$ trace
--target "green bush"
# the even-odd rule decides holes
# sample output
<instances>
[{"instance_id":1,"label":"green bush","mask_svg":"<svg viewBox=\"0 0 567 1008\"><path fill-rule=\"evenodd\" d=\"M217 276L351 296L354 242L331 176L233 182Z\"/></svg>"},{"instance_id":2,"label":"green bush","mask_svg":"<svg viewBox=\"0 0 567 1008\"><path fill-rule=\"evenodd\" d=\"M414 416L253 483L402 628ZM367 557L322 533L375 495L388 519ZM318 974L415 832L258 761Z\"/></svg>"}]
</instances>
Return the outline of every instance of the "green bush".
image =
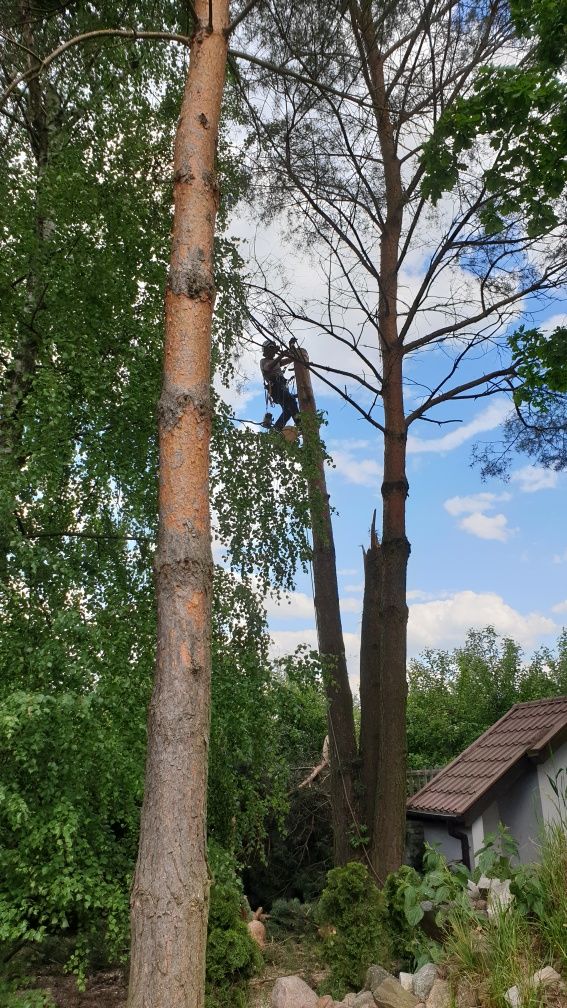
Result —
<instances>
[{"instance_id":1,"label":"green bush","mask_svg":"<svg viewBox=\"0 0 567 1008\"><path fill-rule=\"evenodd\" d=\"M399 870L387 876L383 889L388 925L391 934L394 954L404 962L408 961L411 957L411 946L415 939L415 928L410 925L406 916L405 909L406 904L405 895L410 888L417 890L421 884L421 879L416 870L404 864Z\"/></svg>"},{"instance_id":2,"label":"green bush","mask_svg":"<svg viewBox=\"0 0 567 1008\"><path fill-rule=\"evenodd\" d=\"M343 867L331 870L327 877L327 885L322 894L317 909L317 917L325 932L323 941L325 958L331 970L328 985L330 993L337 999L342 998L349 989L360 989L367 967L371 964L380 964L389 969L392 961L392 944L385 919L385 900L370 876L366 867L358 862L352 862Z\"/></svg>"},{"instance_id":3,"label":"green bush","mask_svg":"<svg viewBox=\"0 0 567 1008\"><path fill-rule=\"evenodd\" d=\"M283 899L274 900L270 912L270 931L277 934L301 936L306 934L313 933L315 924L313 913L313 904L303 903L297 898L287 900Z\"/></svg>"},{"instance_id":4,"label":"green bush","mask_svg":"<svg viewBox=\"0 0 567 1008\"><path fill-rule=\"evenodd\" d=\"M444 857L433 847L426 845L423 862L425 871L422 877L412 868L404 866L387 877L383 891L394 952L404 965L416 968L429 961L437 961L441 952L440 946L417 927L425 915L421 904L426 900L432 904L438 926L443 926L447 906L464 898L469 871L461 864L450 869Z\"/></svg>"},{"instance_id":5,"label":"green bush","mask_svg":"<svg viewBox=\"0 0 567 1008\"><path fill-rule=\"evenodd\" d=\"M27 989L28 984L33 982L21 975L9 976L0 976L0 1008L55 1008L54 1003L49 995L44 991L36 989ZM2 963L3 972L8 974L14 971L6 970L6 964ZM17 967L14 973L19 974Z\"/></svg>"},{"instance_id":6,"label":"green bush","mask_svg":"<svg viewBox=\"0 0 567 1008\"><path fill-rule=\"evenodd\" d=\"M244 900L242 886L237 875L233 858L216 844L209 843L209 861L213 878L211 889L208 930L206 974L206 1008L243 1008L246 1004L245 987L247 979L261 966L262 958L257 945L251 938L242 915Z\"/></svg>"}]
</instances>

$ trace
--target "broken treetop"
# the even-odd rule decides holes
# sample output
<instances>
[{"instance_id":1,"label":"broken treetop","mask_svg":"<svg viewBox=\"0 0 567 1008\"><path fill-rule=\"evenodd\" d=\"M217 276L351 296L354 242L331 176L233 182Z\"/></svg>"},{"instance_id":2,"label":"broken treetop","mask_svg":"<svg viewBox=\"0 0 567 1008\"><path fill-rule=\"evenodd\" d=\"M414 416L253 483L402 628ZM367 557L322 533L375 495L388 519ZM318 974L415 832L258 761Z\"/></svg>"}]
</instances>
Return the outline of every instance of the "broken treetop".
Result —
<instances>
[{"instance_id":1,"label":"broken treetop","mask_svg":"<svg viewBox=\"0 0 567 1008\"><path fill-rule=\"evenodd\" d=\"M492 792L502 780L517 776L514 771L522 761L541 762L567 737L567 696L516 704L499 720L413 796L407 800L408 814L463 819L469 818L492 800Z\"/></svg>"}]
</instances>

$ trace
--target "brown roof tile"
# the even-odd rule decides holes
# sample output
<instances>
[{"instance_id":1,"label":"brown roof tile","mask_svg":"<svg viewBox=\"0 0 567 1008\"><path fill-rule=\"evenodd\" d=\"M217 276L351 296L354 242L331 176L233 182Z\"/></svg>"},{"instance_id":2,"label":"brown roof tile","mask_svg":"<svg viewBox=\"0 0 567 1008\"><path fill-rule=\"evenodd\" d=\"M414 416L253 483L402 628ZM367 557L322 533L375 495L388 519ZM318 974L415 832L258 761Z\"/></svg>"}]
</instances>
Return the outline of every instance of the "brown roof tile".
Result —
<instances>
[{"instance_id":1,"label":"brown roof tile","mask_svg":"<svg viewBox=\"0 0 567 1008\"><path fill-rule=\"evenodd\" d=\"M559 732L567 726L567 696L517 704L445 768L407 801L408 811L433 815L461 817L509 770L526 754L535 755L545 750Z\"/></svg>"}]
</instances>

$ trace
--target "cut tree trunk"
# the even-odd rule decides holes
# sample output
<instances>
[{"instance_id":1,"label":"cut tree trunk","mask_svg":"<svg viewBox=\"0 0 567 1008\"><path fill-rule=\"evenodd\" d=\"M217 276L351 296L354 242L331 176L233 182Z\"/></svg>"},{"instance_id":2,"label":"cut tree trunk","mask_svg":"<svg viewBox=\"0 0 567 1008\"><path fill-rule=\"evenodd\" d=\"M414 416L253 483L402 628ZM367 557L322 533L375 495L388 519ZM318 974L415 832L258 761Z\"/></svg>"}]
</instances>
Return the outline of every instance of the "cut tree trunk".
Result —
<instances>
[{"instance_id":1,"label":"cut tree trunk","mask_svg":"<svg viewBox=\"0 0 567 1008\"><path fill-rule=\"evenodd\" d=\"M213 257L215 219L218 203L215 162L227 52L228 0L196 0L197 21L176 140L174 167L174 219L170 270L166 295L163 385L158 411L159 433L159 529L155 568L157 596L158 633L155 684L149 713L147 762L139 850L131 902L132 943L128 1007L136 1008L203 1008L209 882L206 857L206 802L210 701L210 645L212 565L208 484L211 423L210 381L211 329L214 298Z\"/></svg>"},{"instance_id":2,"label":"cut tree trunk","mask_svg":"<svg viewBox=\"0 0 567 1008\"><path fill-rule=\"evenodd\" d=\"M407 432L403 396L403 352L398 333L398 259L405 198L384 72L384 60L380 48L380 35L373 20L372 5L358 0L349 0L350 16L372 102L384 172L385 214L381 228L379 272L378 333L383 363L384 446L383 511L381 556L381 581L379 607L380 644L380 702L378 711L376 787L374 801L374 819L371 830L370 860L380 882L403 863L405 843L406 743L406 670L407 630L406 573L410 549L405 530L405 517L408 488L405 469Z\"/></svg>"},{"instance_id":3,"label":"cut tree trunk","mask_svg":"<svg viewBox=\"0 0 567 1008\"><path fill-rule=\"evenodd\" d=\"M360 856L360 847L352 846L352 839L359 835L359 811L355 784L358 767L352 696L348 677L341 619L332 523L325 475L323 451L319 435L319 427L306 353L298 350L295 368L303 441L304 471L308 484L313 542L313 565L314 596L319 650L324 666L330 753L330 781L335 865L340 866Z\"/></svg>"},{"instance_id":4,"label":"cut tree trunk","mask_svg":"<svg viewBox=\"0 0 567 1008\"><path fill-rule=\"evenodd\" d=\"M406 579L410 547L405 530L406 502L408 487L405 470L406 450L406 430L401 390L401 352L396 348L392 353L384 351L391 383L386 387L384 395L386 430L384 446L383 521L381 552L381 579L379 600L380 652L380 701L378 710L377 771L370 856L374 870L381 883L389 873L398 869L404 860L406 783L407 620Z\"/></svg>"},{"instance_id":5,"label":"cut tree trunk","mask_svg":"<svg viewBox=\"0 0 567 1008\"><path fill-rule=\"evenodd\" d=\"M381 705L380 682L380 600L382 567L381 558L381 549L375 529L376 512L374 512L370 534L370 546L364 553L364 591L361 625L360 662L360 705L361 709L360 748L362 795L361 814L369 835L374 823L374 810L378 770L379 714Z\"/></svg>"}]
</instances>

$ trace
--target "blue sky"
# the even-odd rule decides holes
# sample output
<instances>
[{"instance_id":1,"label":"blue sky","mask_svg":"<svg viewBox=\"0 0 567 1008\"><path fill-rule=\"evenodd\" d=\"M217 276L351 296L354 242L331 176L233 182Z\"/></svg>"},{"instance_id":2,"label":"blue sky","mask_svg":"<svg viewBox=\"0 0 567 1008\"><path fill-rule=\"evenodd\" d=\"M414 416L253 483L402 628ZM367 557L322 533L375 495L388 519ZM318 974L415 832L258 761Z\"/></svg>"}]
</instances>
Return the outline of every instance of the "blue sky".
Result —
<instances>
[{"instance_id":1,"label":"blue sky","mask_svg":"<svg viewBox=\"0 0 567 1008\"><path fill-rule=\"evenodd\" d=\"M460 421L440 426L418 422L411 427L408 449L409 496L407 529L412 548L408 570L409 654L414 657L427 647L450 648L463 643L468 628L493 625L497 631L518 641L528 655L541 644L553 646L567 618L567 532L565 518L567 476L540 469L524 457L516 456L508 484L496 479L483 483L478 468L470 466L473 443L497 439L499 427L510 405L503 396L454 404L435 415ZM363 579L361 547L367 543L372 511L377 507L379 532L382 452L381 436L342 399L319 382L314 382L318 407L326 412L328 421L324 436L335 467L328 470L328 485L335 514L334 528L349 672L356 688L358 677L358 652ZM270 627L276 652L292 651L298 643L316 643L310 578L300 575L295 593L278 606L268 601ZM259 378L259 351L248 351L241 366L248 379L235 397L238 415L259 421L264 411L264 394ZM275 264L281 259L289 270L290 256L271 234L255 232L254 241ZM294 277L304 291L314 288L313 267L297 258L293 265ZM557 302L538 318L538 323L566 321ZM313 353L322 353L321 344L300 332L300 342ZM245 223L240 233L250 233L250 225Z\"/></svg>"}]
</instances>

